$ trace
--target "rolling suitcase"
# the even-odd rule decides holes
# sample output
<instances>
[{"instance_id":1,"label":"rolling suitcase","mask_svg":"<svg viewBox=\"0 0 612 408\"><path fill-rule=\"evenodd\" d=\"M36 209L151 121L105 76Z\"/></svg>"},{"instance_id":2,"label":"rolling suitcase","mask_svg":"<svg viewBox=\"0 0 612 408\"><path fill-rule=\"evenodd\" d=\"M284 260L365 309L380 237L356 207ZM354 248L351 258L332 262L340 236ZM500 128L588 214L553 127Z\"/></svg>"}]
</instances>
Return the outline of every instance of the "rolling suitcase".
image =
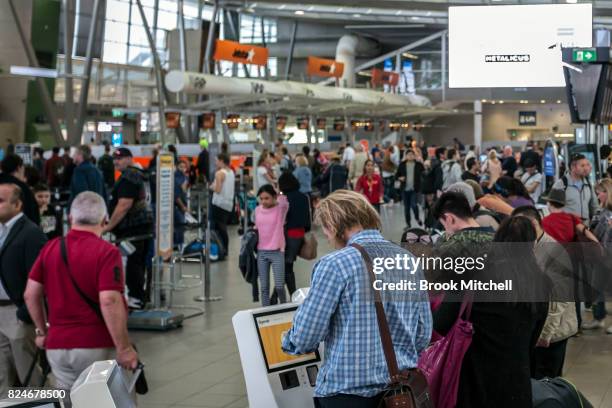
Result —
<instances>
[{"instance_id":1,"label":"rolling suitcase","mask_svg":"<svg viewBox=\"0 0 612 408\"><path fill-rule=\"evenodd\" d=\"M129 313L128 320L128 328L131 330L147 330L166 331L181 327L185 316L182 314L175 313L169 310L155 310L136 310Z\"/></svg>"}]
</instances>

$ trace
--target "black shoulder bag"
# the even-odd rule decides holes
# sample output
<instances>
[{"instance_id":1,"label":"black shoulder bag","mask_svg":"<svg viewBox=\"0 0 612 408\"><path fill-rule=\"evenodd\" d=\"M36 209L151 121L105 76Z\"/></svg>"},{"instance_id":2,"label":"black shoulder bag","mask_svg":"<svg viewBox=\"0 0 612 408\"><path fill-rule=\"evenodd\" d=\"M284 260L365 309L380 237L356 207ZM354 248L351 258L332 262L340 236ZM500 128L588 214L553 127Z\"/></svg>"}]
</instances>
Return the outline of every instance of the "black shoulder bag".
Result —
<instances>
[{"instance_id":1,"label":"black shoulder bag","mask_svg":"<svg viewBox=\"0 0 612 408\"><path fill-rule=\"evenodd\" d=\"M66 243L65 237L60 237L60 250L63 261L66 266L72 285L79 295L96 314L103 323L104 320L99 303L94 301L83 292L76 282L72 274L68 259ZM137 375L134 386L136 393L143 395L148 392L148 385L144 373L144 366L140 361L134 375ZM137 348L133 345L134 349Z\"/></svg>"}]
</instances>

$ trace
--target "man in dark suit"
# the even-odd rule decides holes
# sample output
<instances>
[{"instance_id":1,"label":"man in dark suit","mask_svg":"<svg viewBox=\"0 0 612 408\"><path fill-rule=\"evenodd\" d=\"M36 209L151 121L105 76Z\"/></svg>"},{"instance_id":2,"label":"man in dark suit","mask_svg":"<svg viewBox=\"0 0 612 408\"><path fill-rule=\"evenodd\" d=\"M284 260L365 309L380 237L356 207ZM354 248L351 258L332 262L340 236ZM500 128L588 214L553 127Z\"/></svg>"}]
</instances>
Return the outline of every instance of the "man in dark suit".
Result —
<instances>
[{"instance_id":1,"label":"man in dark suit","mask_svg":"<svg viewBox=\"0 0 612 408\"><path fill-rule=\"evenodd\" d=\"M21 384L25 381L29 369L35 357L36 350L34 340L36 334L27 310L23 297L29 272L46 241L46 237L42 230L23 214L22 191L16 184L0 184L0 398L7 393L8 388L15 385L18 378ZM40 374L35 370L29 384L40 384Z\"/></svg>"},{"instance_id":2,"label":"man in dark suit","mask_svg":"<svg viewBox=\"0 0 612 408\"><path fill-rule=\"evenodd\" d=\"M40 214L38 206L33 193L29 187L25 182L25 168L22 158L14 154L7 154L0 164L0 169L2 172L0 175L0 184L14 184L21 188L22 208L23 213L33 222L37 225L40 225Z\"/></svg>"}]
</instances>

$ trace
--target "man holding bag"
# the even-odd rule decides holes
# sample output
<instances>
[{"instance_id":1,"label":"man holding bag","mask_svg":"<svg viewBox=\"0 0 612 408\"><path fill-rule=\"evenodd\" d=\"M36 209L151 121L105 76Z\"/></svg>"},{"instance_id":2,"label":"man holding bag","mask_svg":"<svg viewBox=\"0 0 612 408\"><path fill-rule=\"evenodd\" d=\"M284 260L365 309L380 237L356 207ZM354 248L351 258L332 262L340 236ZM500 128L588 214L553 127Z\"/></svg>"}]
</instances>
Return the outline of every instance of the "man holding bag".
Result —
<instances>
[{"instance_id":1,"label":"man holding bag","mask_svg":"<svg viewBox=\"0 0 612 408\"><path fill-rule=\"evenodd\" d=\"M67 236L54 239L45 246L31 270L25 293L25 299L36 328L36 345L45 350L59 389L70 389L80 373L95 361L110 359L114 356L123 368L133 370L137 366L138 356L130 342L127 329L127 309L124 297L124 274L119 250L101 238L102 232L108 219L106 205L102 197L92 192L83 192L78 195L72 203L70 211L71 229ZM42 304L46 294L49 320L47 323Z\"/></svg>"},{"instance_id":2,"label":"man holding bag","mask_svg":"<svg viewBox=\"0 0 612 408\"><path fill-rule=\"evenodd\" d=\"M341 190L333 193L319 203L315 218L336 251L320 259L314 267L309 294L295 315L292 327L282 339L283 351L292 354L304 354L316 350L321 342L325 342L325 358L314 389L315 407L327 408L332 407L377 408L392 381L381 339L370 274L358 248L363 248L371 259L405 257L413 257L408 251L384 239L380 233L381 225L379 216L364 196L356 192ZM397 365L400 371L417 367L418 354L430 343L432 321L427 292L418 290L401 292L399 300L394 294L381 293ZM415 283L424 278L421 269L412 272L394 266L377 275L376 279L386 282L398 282L402 279Z\"/></svg>"}]
</instances>

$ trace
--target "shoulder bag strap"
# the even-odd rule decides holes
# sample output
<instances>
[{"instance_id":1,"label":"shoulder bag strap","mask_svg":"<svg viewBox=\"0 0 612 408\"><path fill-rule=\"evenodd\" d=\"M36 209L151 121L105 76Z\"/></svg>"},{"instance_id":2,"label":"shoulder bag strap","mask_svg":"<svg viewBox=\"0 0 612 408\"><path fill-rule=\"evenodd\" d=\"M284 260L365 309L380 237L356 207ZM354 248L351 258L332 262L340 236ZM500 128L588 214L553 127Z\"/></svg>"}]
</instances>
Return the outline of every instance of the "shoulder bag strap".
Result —
<instances>
[{"instance_id":1,"label":"shoulder bag strap","mask_svg":"<svg viewBox=\"0 0 612 408\"><path fill-rule=\"evenodd\" d=\"M458 318L464 317L465 320L470 321L471 314L473 302L473 293L472 291L468 291L464 296L459 313Z\"/></svg>"},{"instance_id":2,"label":"shoulder bag strap","mask_svg":"<svg viewBox=\"0 0 612 408\"><path fill-rule=\"evenodd\" d=\"M103 322L104 320L99 304L88 297L81 289L76 282L72 274L70 266L68 260L67 249L65 239L65 237L60 237L60 248L61 254L63 261L67 268L70 279L73 286L79 295L96 314Z\"/></svg>"},{"instance_id":3,"label":"shoulder bag strap","mask_svg":"<svg viewBox=\"0 0 612 408\"><path fill-rule=\"evenodd\" d=\"M381 298L379 291L374 290L375 306L379 330L384 354L392 383L398 382L400 374L389 328ZM350 245L359 251L366 265L371 284L373 284L376 279L373 271L371 259L365 250L361 245L354 243Z\"/></svg>"}]
</instances>

